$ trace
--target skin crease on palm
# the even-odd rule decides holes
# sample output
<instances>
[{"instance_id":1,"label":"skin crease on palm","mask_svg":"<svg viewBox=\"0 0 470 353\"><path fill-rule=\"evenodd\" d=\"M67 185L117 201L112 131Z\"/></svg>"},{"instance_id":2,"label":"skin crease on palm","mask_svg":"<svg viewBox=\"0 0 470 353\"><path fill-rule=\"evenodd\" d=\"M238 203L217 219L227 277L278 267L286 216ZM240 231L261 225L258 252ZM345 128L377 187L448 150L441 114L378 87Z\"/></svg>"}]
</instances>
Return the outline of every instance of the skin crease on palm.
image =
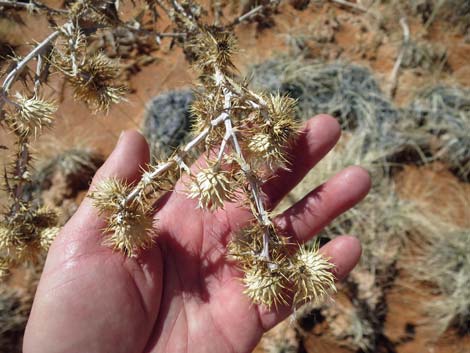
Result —
<instances>
[{"instance_id":1,"label":"skin crease on palm","mask_svg":"<svg viewBox=\"0 0 470 353\"><path fill-rule=\"evenodd\" d=\"M24 353L109 353L251 352L265 332L290 314L292 309L286 307L270 310L262 306L254 305L243 292L242 275L234 263L227 260L225 248L231 236L250 219L250 211L229 203L224 209L213 213L196 208L197 202L186 197L182 183L178 183L174 191L166 195L159 201L155 221L159 235L153 247L143 252L136 258L128 258L102 245L102 231L104 224L87 197L79 209L64 227L50 249L24 336ZM353 166L340 172L275 219L277 225L301 242L310 239L334 218L363 199L370 188L369 174L361 168ZM340 127L334 118L324 115L308 120L290 153L292 161L291 171L281 171L263 186L267 205L272 209L336 143L340 135ZM104 178L117 177L133 181L139 179L140 167L149 161L148 147L143 137L135 131L127 131L121 136L115 149L93 180L93 184ZM338 280L344 278L357 263L361 250L358 240L350 236L339 236L320 249L336 266L335 274Z\"/></svg>"}]
</instances>

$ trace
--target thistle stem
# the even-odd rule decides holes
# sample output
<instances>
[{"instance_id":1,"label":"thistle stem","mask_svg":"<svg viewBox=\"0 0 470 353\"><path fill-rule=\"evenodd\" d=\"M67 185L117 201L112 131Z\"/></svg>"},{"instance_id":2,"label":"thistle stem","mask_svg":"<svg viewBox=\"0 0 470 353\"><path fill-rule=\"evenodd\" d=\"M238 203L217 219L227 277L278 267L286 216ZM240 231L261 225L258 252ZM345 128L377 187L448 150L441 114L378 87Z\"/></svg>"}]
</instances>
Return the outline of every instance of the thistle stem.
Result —
<instances>
[{"instance_id":1,"label":"thistle stem","mask_svg":"<svg viewBox=\"0 0 470 353\"><path fill-rule=\"evenodd\" d=\"M229 114L231 107L231 99L233 94L227 87L225 83L225 77L220 69L216 65L215 70L215 82L217 86L221 87L224 97L224 122L226 132L225 135L230 137L231 142L238 157L240 167L246 178L250 186L250 190L256 207L256 212L255 216L260 224L266 227L270 226L272 223L262 201L259 182L252 170L250 165L247 163L235 132L232 121ZM267 230L263 234L263 249L260 256L268 261L270 260L269 251L269 234Z\"/></svg>"},{"instance_id":2,"label":"thistle stem","mask_svg":"<svg viewBox=\"0 0 470 353\"><path fill-rule=\"evenodd\" d=\"M212 128L218 125L224 121L226 113L222 113L216 118L211 121L211 126L207 127L192 140L186 144L178 154L159 166L151 173L147 174L146 179L146 183L141 183L137 184L124 200L123 207L127 204L132 202L140 195L145 192L146 186L150 182L157 179L159 176L171 168L173 165L178 163L178 161L182 161L184 156L191 150L201 143L207 136Z\"/></svg>"},{"instance_id":3,"label":"thistle stem","mask_svg":"<svg viewBox=\"0 0 470 353\"><path fill-rule=\"evenodd\" d=\"M2 88L5 94L8 94L10 88L13 83L26 66L26 64L36 56L41 54L43 50L45 50L49 44L59 36L60 32L59 30L56 30L40 43L24 58L20 61L12 71L8 74L3 83Z\"/></svg>"},{"instance_id":4,"label":"thistle stem","mask_svg":"<svg viewBox=\"0 0 470 353\"><path fill-rule=\"evenodd\" d=\"M36 1L30 1L29 3L25 3L16 1L0 0L0 7L14 8L21 9L26 9L27 11L32 10L43 10L47 11L51 13L64 14L66 14L70 11L63 9L57 9L51 8L44 4L40 3Z\"/></svg>"},{"instance_id":5,"label":"thistle stem","mask_svg":"<svg viewBox=\"0 0 470 353\"><path fill-rule=\"evenodd\" d=\"M28 145L28 141L22 138L19 138L18 145L18 150L13 172L15 182L13 188L9 190L10 194L12 197L12 204L10 207L10 216L13 217L19 212L21 206L21 202L24 190L25 182L28 176L27 175L28 163L30 159L30 155Z\"/></svg>"}]
</instances>

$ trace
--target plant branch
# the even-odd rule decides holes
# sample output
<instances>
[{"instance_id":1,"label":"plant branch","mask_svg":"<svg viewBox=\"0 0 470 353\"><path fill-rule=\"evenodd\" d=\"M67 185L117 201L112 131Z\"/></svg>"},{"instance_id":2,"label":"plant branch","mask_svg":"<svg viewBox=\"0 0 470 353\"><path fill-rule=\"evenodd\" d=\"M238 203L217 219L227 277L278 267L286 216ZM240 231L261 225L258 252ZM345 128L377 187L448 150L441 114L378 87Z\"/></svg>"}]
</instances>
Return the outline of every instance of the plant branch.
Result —
<instances>
[{"instance_id":1,"label":"plant branch","mask_svg":"<svg viewBox=\"0 0 470 353\"><path fill-rule=\"evenodd\" d=\"M148 183L155 180L162 174L171 168L174 164L178 164L183 159L186 154L202 142L207 137L210 132L212 128L218 125L224 121L225 113L222 113L216 118L211 121L211 126L207 127L192 140L185 145L178 154L173 157L158 167L152 172L147 174L146 177L145 183L140 183L134 187L125 199L123 205L124 206L131 203L140 195L144 192Z\"/></svg>"},{"instance_id":2,"label":"plant branch","mask_svg":"<svg viewBox=\"0 0 470 353\"><path fill-rule=\"evenodd\" d=\"M7 7L12 8L25 9L28 11L35 10L40 11L38 10L43 10L47 11L51 13L60 14L66 14L70 11L63 9L55 9L48 6L42 3L35 1L31 1L28 3L18 2L16 1L0 0L0 7Z\"/></svg>"},{"instance_id":3,"label":"plant branch","mask_svg":"<svg viewBox=\"0 0 470 353\"><path fill-rule=\"evenodd\" d=\"M59 36L60 32L59 30L56 30L34 48L27 56L23 58L7 76L4 81L2 87L4 94L8 94L9 89L18 76L24 69L29 61L35 57L41 54L47 48L49 44Z\"/></svg>"},{"instance_id":4,"label":"plant branch","mask_svg":"<svg viewBox=\"0 0 470 353\"><path fill-rule=\"evenodd\" d=\"M263 249L261 255L259 256L269 261L270 258L269 253L269 233L267 229L272 223L262 201L259 182L252 170L250 165L247 163L235 132L229 113L231 109L231 99L233 94L227 87L225 77L220 69L216 65L215 70L215 82L222 90L224 97L224 110L225 114L224 118L224 122L226 133L225 135L229 137L236 153L240 167L246 178L250 186L250 190L255 204L256 210L255 216L260 224L264 226L265 230L263 234Z\"/></svg>"}]
</instances>

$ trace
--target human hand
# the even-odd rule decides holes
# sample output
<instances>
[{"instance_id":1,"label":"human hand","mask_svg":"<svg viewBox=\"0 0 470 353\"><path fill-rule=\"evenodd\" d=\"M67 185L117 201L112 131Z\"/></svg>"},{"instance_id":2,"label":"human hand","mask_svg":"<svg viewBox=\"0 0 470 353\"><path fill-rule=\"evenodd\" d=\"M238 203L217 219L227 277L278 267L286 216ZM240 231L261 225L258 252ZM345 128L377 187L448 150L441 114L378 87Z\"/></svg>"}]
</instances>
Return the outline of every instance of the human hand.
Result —
<instances>
[{"instance_id":1,"label":"human hand","mask_svg":"<svg viewBox=\"0 0 470 353\"><path fill-rule=\"evenodd\" d=\"M102 245L102 230L105 226L89 198L85 199L78 210L65 226L51 246L36 294L24 338L24 353L94 353L219 352L250 352L265 332L289 315L292 309L284 305L272 310L253 304L243 292L242 274L235 264L226 258L226 246L231 236L252 218L251 212L234 204L227 204L225 208L213 213L196 208L198 202L185 197L183 184L179 181L174 190L159 200L159 209L156 215L159 235L153 247L131 259ZM349 167L315 189L303 199L275 219L278 226L300 242L309 240L333 219L364 198L370 187L370 176L360 167ZM273 208L335 144L340 136L340 127L334 118L322 115L307 122L291 153L293 158L290 172L283 170L263 186L269 208ZM142 166L149 162L148 145L138 132L129 131L122 135L114 151L95 176L91 187L104 178L118 177L131 182L139 179ZM320 250L336 265L335 274L338 279L344 278L357 263L361 251L358 239L348 236L340 236L329 242Z\"/></svg>"}]
</instances>

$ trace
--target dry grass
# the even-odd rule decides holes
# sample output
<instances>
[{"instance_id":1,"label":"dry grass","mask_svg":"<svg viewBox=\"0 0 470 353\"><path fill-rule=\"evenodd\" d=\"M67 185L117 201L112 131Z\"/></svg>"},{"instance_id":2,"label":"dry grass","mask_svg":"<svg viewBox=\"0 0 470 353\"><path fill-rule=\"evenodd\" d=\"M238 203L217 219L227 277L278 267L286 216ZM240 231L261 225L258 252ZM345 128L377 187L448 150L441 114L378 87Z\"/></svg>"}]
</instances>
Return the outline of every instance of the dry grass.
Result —
<instances>
[{"instance_id":1,"label":"dry grass","mask_svg":"<svg viewBox=\"0 0 470 353\"><path fill-rule=\"evenodd\" d=\"M412 141L424 147L430 144L431 137L435 139L435 153L434 158L445 161L456 175L463 179L468 181L470 174L470 136L468 132L470 128L470 90L465 88L437 86L425 90L419 94L404 113L404 117L401 122L401 131L408 141Z\"/></svg>"},{"instance_id":2,"label":"dry grass","mask_svg":"<svg viewBox=\"0 0 470 353\"><path fill-rule=\"evenodd\" d=\"M455 327L460 334L470 334L470 229L458 229L449 225L449 230L434 237L427 237L427 242L422 245L413 259L413 269L411 273L416 280L425 282L433 286L433 292L437 297L422 304L426 318L425 323L440 335L451 327Z\"/></svg>"}]
</instances>

